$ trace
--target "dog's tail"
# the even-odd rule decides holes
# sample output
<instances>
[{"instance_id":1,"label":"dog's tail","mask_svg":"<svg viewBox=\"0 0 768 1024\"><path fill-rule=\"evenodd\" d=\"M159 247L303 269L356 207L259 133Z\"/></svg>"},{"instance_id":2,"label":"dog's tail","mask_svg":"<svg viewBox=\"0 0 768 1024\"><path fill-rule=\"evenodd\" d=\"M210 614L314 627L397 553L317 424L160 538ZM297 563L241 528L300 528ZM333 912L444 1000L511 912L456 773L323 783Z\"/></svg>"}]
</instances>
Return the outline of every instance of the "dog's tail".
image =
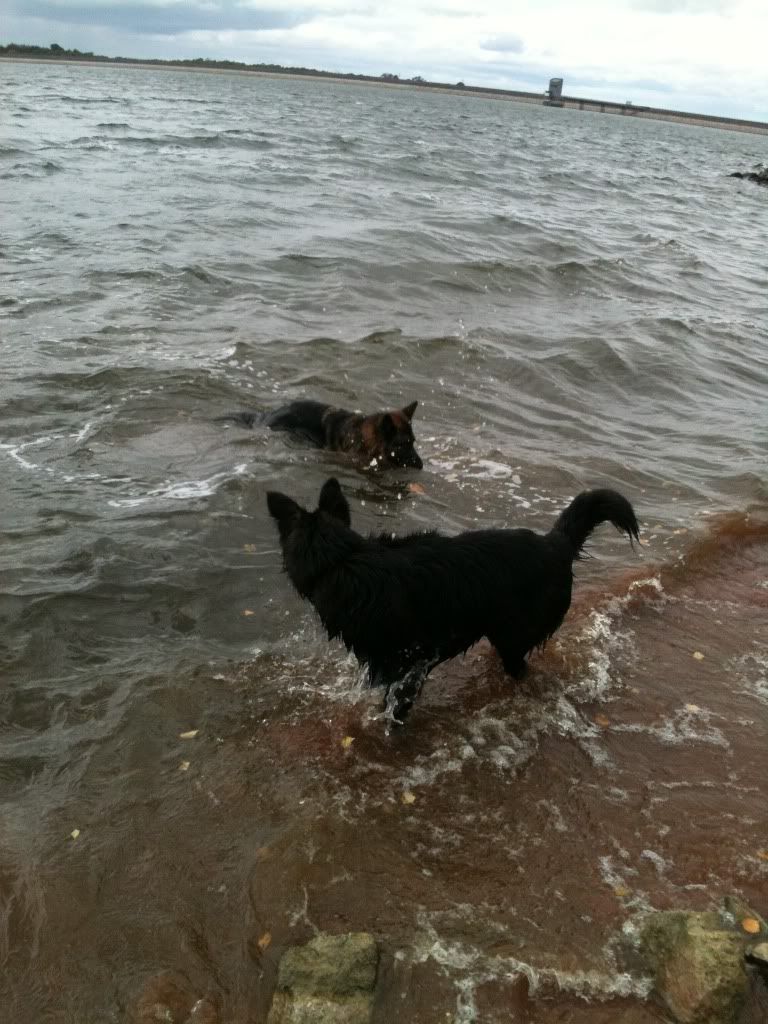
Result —
<instances>
[{"instance_id":1,"label":"dog's tail","mask_svg":"<svg viewBox=\"0 0 768 1024\"><path fill-rule=\"evenodd\" d=\"M250 429L262 423L267 415L265 412L253 411L239 411L218 416L214 418L214 422L234 422L239 425Z\"/></svg>"},{"instance_id":2,"label":"dog's tail","mask_svg":"<svg viewBox=\"0 0 768 1024\"><path fill-rule=\"evenodd\" d=\"M572 545L574 553L573 557L578 558L588 537L597 526L609 520L620 532L626 533L630 540L639 540L639 527L633 508L627 499L617 492L609 489L597 489L581 492L559 516L552 531L565 535Z\"/></svg>"}]
</instances>

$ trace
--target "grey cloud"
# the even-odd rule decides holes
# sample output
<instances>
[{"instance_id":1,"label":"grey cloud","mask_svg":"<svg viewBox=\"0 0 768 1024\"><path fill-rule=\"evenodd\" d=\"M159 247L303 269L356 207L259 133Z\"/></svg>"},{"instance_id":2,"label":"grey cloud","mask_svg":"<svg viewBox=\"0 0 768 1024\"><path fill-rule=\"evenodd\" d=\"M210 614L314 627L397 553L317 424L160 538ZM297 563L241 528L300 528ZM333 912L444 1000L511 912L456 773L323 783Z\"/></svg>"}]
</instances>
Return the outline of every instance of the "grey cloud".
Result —
<instances>
[{"instance_id":1,"label":"grey cloud","mask_svg":"<svg viewBox=\"0 0 768 1024\"><path fill-rule=\"evenodd\" d=\"M178 35L187 31L204 30L256 30L290 28L308 20L311 16L299 11L281 11L247 8L233 2L203 3L189 2L161 5L142 3L118 2L114 4L58 3L53 0L11 0L11 8L16 14L59 24L72 24L92 27L101 26L140 34Z\"/></svg>"},{"instance_id":2,"label":"grey cloud","mask_svg":"<svg viewBox=\"0 0 768 1024\"><path fill-rule=\"evenodd\" d=\"M521 53L525 50L525 45L521 37L511 34L501 34L482 41L480 45L482 49L496 52L509 53Z\"/></svg>"}]
</instances>

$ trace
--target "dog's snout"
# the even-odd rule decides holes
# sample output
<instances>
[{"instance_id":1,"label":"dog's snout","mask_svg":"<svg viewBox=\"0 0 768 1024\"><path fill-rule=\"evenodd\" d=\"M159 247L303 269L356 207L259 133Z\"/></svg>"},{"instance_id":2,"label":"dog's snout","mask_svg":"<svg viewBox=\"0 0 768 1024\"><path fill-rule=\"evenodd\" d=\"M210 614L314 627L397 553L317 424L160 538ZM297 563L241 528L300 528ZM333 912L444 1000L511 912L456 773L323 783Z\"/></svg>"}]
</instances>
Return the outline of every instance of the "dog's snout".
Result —
<instances>
[{"instance_id":1,"label":"dog's snout","mask_svg":"<svg viewBox=\"0 0 768 1024\"><path fill-rule=\"evenodd\" d=\"M404 468L414 468L419 470L423 468L423 464L422 460L414 448L405 451L401 450L398 452L392 451L392 464L400 466Z\"/></svg>"}]
</instances>

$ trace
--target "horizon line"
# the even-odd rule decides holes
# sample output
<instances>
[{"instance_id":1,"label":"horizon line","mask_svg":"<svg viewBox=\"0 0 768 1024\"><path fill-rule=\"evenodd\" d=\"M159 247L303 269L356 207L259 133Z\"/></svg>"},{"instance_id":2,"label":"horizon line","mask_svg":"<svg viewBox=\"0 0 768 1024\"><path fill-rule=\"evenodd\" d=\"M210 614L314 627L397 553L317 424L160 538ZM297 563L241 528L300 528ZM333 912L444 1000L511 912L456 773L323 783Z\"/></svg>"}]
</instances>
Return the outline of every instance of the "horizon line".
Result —
<instances>
[{"instance_id":1,"label":"horizon line","mask_svg":"<svg viewBox=\"0 0 768 1024\"><path fill-rule=\"evenodd\" d=\"M550 100L547 88L539 92L488 86L467 85L462 80L454 83L427 80L418 75L408 78L386 73L375 75L358 72L340 72L271 63L248 63L227 58L141 58L118 56L112 57L76 49L67 49L56 44L44 46L11 42L0 46L0 59L11 61L23 60L34 63L109 64L125 66L165 67L183 70L207 70L278 77L321 78L344 82L452 92L461 95L475 95L535 102L548 106L660 120L768 134L768 122L722 115L700 113L617 101L562 95L556 101Z\"/></svg>"}]
</instances>

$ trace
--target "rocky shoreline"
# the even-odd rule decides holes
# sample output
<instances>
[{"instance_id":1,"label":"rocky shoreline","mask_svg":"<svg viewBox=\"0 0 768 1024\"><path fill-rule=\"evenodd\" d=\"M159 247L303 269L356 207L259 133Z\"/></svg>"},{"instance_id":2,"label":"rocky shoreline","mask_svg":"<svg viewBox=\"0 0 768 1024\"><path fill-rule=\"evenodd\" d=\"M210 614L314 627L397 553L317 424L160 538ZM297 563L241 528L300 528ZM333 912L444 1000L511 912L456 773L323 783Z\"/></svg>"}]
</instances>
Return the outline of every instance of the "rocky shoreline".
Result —
<instances>
[{"instance_id":1,"label":"rocky shoreline","mask_svg":"<svg viewBox=\"0 0 768 1024\"><path fill-rule=\"evenodd\" d=\"M663 911L649 914L641 923L639 951L644 967L654 979L653 991L671 1015L672 1019L680 1024L761 1024L768 1020L768 928L764 920L737 898L728 898L718 910L701 912Z\"/></svg>"},{"instance_id":2,"label":"rocky shoreline","mask_svg":"<svg viewBox=\"0 0 768 1024\"><path fill-rule=\"evenodd\" d=\"M730 177L752 181L759 184L768 186L768 165L756 165L751 172L734 172L729 175Z\"/></svg>"},{"instance_id":3,"label":"rocky shoreline","mask_svg":"<svg viewBox=\"0 0 768 1024\"><path fill-rule=\"evenodd\" d=\"M758 913L734 896L712 911L671 910L642 913L628 923L620 943L628 971L653 979L649 999L665 1016L661 1018L675 1024L764 1024L768 1019L768 924ZM281 957L273 1001L265 1024L372 1024L376 1019L377 990L384 984L379 967L382 952L375 937L365 931L333 935L320 932L306 944L287 949ZM137 1001L127 1024L231 1024L221 1016L214 997L194 992L186 978L172 971L150 978ZM535 1007L525 983L524 998L509 1005L511 1020L525 1022ZM617 1024L629 1024L637 1018L630 1006L611 1019Z\"/></svg>"}]
</instances>

